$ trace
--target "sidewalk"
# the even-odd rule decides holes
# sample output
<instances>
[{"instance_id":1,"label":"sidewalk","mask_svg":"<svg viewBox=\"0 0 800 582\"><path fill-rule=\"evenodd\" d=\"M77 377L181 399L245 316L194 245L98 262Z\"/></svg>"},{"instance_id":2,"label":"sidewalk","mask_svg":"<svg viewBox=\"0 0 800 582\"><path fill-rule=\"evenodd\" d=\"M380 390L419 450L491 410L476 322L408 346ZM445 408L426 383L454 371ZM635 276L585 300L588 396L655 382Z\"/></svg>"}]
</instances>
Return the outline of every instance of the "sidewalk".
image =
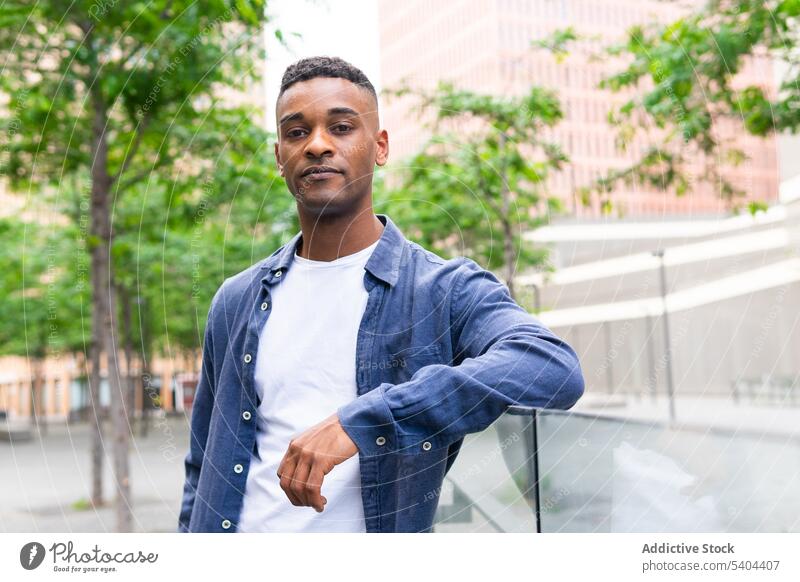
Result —
<instances>
[{"instance_id":1,"label":"sidewalk","mask_svg":"<svg viewBox=\"0 0 800 582\"><path fill-rule=\"evenodd\" d=\"M0 532L115 532L115 517L113 505L114 490L111 471L110 430L105 435L107 447L104 469L104 496L107 507L80 509L88 500L91 487L91 469L88 423L68 425L58 424L47 427L47 435L22 442L0 442L0 464L4 478L0 482ZM133 498L134 532L176 532L184 477L183 457L188 449L188 419L181 417L151 420L148 437L138 437L138 424L134 429L130 461Z\"/></svg>"}]
</instances>

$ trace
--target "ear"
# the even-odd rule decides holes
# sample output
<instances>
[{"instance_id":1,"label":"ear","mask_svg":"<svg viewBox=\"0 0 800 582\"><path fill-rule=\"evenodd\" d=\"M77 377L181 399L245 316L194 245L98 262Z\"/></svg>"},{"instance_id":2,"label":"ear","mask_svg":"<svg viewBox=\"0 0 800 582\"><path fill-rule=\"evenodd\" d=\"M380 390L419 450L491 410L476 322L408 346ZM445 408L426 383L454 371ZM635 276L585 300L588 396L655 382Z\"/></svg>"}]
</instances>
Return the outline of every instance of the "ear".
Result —
<instances>
[{"instance_id":1,"label":"ear","mask_svg":"<svg viewBox=\"0 0 800 582\"><path fill-rule=\"evenodd\" d=\"M389 144L388 133L384 128L378 132L376 143L377 146L375 164L379 166L383 166L388 162L389 148Z\"/></svg>"},{"instance_id":2,"label":"ear","mask_svg":"<svg viewBox=\"0 0 800 582\"><path fill-rule=\"evenodd\" d=\"M277 140L274 144L274 153L277 165L281 176L285 178L284 173L283 165L280 160L279 147L279 143Z\"/></svg>"}]
</instances>

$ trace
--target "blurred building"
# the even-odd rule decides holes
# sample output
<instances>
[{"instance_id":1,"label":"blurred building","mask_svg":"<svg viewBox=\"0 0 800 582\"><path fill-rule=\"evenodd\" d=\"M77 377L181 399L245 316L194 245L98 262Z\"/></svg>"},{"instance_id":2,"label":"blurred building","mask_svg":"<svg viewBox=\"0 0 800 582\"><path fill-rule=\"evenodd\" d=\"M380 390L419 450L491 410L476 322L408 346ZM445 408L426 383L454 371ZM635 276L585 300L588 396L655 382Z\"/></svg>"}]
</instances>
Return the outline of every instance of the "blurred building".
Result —
<instances>
[{"instance_id":1,"label":"blurred building","mask_svg":"<svg viewBox=\"0 0 800 582\"><path fill-rule=\"evenodd\" d=\"M396 87L404 78L413 86L432 89L440 79L452 81L461 88L500 95L522 95L534 84L557 90L566 116L549 137L568 153L573 163L549 180L547 190L561 198L576 217L591 218L600 215L599 201L594 200L591 207L582 207L573 194L611 169L629 166L635 157L620 154L614 145L615 135L605 120L611 103L625 100L625 94L613 95L596 87L601 79L620 69L620 64L591 58L606 44L621 37L631 25L649 22L668 22L679 17L684 9L679 3L648 0L456 0L445 2L410 0L406 2L379 1L381 75L383 88ZM728 210L714 186L697 182L685 197L637 187L618 191L613 198L627 216L717 214ZM719 172L748 193L748 200L777 201L778 186L775 138L761 139L742 135L736 143L750 158L738 167L723 166ZM417 151L428 136L411 110L413 102L409 97L382 104L384 125L390 133L391 158L388 171L402 167L402 158ZM582 40L560 64L549 51L530 49L530 42L570 26L588 40ZM737 78L736 83L761 86L773 93L775 84L771 61L762 57L751 60ZM645 147L645 142L634 143L632 151Z\"/></svg>"},{"instance_id":2,"label":"blurred building","mask_svg":"<svg viewBox=\"0 0 800 582\"><path fill-rule=\"evenodd\" d=\"M101 369L100 401L95 407L92 403L87 375L87 370L82 353L47 358L44 362L37 362L30 358L10 356L0 358L0 420L6 420L12 424L30 421L33 407L32 386L36 383L37 373L42 376L36 398L37 416L49 422L84 421L96 409L103 415L107 415L110 404L110 392L105 362ZM139 360L134 364L132 401L127 405L131 418L138 418L146 410L162 410L166 412L190 412L199 375L200 361L188 356L168 358L159 357L150 362L150 369L142 372ZM118 355L123 374L125 369L123 353Z\"/></svg>"},{"instance_id":3,"label":"blurred building","mask_svg":"<svg viewBox=\"0 0 800 582\"><path fill-rule=\"evenodd\" d=\"M643 399L661 399L671 391L677 398L712 398L747 405L780 407L786 410L800 408L800 336L800 182L783 183L780 201L765 212L712 220L607 221L603 224L562 224L545 227L527 235L529 241L549 247L557 270L550 274L530 273L520 276L517 284L527 293L534 293L541 308L540 319L573 347L579 355L589 396L581 401L587 407L598 397L604 407L610 397L618 406ZM654 252L663 251L663 261Z\"/></svg>"}]
</instances>

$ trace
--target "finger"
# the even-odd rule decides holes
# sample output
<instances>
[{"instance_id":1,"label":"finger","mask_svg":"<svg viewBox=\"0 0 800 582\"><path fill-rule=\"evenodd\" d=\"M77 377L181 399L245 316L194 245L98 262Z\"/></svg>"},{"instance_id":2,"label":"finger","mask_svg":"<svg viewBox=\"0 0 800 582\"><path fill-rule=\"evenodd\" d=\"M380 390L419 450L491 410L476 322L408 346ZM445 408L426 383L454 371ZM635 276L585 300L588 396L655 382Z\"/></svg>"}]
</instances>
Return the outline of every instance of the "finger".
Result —
<instances>
[{"instance_id":1,"label":"finger","mask_svg":"<svg viewBox=\"0 0 800 582\"><path fill-rule=\"evenodd\" d=\"M307 492L307 499L310 505L314 507L317 512L322 512L327 501L325 497L321 495L321 488L324 477L324 472L319 463L315 463L310 472L308 477Z\"/></svg>"},{"instance_id":2,"label":"finger","mask_svg":"<svg viewBox=\"0 0 800 582\"><path fill-rule=\"evenodd\" d=\"M310 472L310 466L308 462L300 461L297 465L292 480L291 487L294 494L300 501L302 506L307 506L309 505L306 487L308 476Z\"/></svg>"},{"instance_id":3,"label":"finger","mask_svg":"<svg viewBox=\"0 0 800 582\"><path fill-rule=\"evenodd\" d=\"M280 485L282 489L294 506L295 505L300 505L299 500L294 494L291 487L292 477L295 470L295 462L293 456L290 456L287 451L280 464L277 472Z\"/></svg>"},{"instance_id":4,"label":"finger","mask_svg":"<svg viewBox=\"0 0 800 582\"><path fill-rule=\"evenodd\" d=\"M278 479L281 479L283 474L284 474L286 465L286 454L282 459L276 472Z\"/></svg>"},{"instance_id":5,"label":"finger","mask_svg":"<svg viewBox=\"0 0 800 582\"><path fill-rule=\"evenodd\" d=\"M292 490L292 479L285 473L280 476L280 485L287 497L293 505L297 506L301 506L302 504L298 498L297 498Z\"/></svg>"}]
</instances>

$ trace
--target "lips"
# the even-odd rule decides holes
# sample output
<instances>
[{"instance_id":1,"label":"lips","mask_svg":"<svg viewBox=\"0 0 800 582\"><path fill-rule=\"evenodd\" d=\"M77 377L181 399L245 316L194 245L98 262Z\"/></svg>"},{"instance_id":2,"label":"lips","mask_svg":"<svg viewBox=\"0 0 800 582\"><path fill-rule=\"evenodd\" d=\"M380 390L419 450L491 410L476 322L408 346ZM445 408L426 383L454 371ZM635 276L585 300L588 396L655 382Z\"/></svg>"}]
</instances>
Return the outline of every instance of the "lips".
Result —
<instances>
[{"instance_id":1,"label":"lips","mask_svg":"<svg viewBox=\"0 0 800 582\"><path fill-rule=\"evenodd\" d=\"M301 177L314 180L325 179L341 173L335 168L328 166L312 166L303 171Z\"/></svg>"},{"instance_id":2,"label":"lips","mask_svg":"<svg viewBox=\"0 0 800 582\"><path fill-rule=\"evenodd\" d=\"M312 181L320 181L330 179L341 174L338 172L321 172L317 173L311 173L304 176L303 177L304 180Z\"/></svg>"}]
</instances>

